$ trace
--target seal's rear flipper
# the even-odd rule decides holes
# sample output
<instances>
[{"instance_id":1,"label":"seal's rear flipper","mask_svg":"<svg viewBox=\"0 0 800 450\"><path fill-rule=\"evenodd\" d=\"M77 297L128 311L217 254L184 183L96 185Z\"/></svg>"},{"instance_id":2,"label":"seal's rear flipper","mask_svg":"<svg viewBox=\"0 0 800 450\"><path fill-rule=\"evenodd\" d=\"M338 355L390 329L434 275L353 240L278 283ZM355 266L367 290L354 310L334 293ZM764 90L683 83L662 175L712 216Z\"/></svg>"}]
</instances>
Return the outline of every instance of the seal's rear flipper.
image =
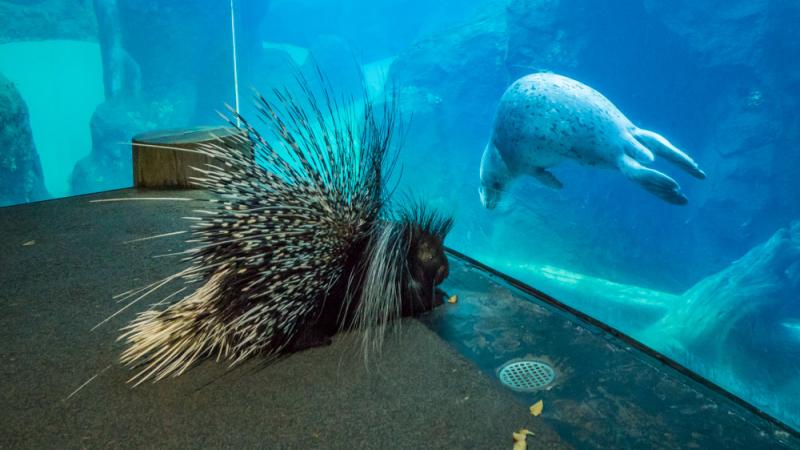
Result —
<instances>
[{"instance_id":1,"label":"seal's rear flipper","mask_svg":"<svg viewBox=\"0 0 800 450\"><path fill-rule=\"evenodd\" d=\"M624 137L627 145L624 145L624 150L627 155L639 162L645 164L652 163L655 159L651 150L631 136L626 134Z\"/></svg>"},{"instance_id":2,"label":"seal's rear flipper","mask_svg":"<svg viewBox=\"0 0 800 450\"><path fill-rule=\"evenodd\" d=\"M693 176L700 179L705 179L706 175L692 158L674 146L665 138L657 133L648 130L640 129L631 130L631 133L635 139L652 150L656 154L670 161L684 170Z\"/></svg>"},{"instance_id":3,"label":"seal's rear flipper","mask_svg":"<svg viewBox=\"0 0 800 450\"><path fill-rule=\"evenodd\" d=\"M624 154L618 161L618 166L620 170L626 177L639 184L645 189L669 203L679 205L687 204L688 200L680 191L679 185L670 177L658 171L641 166L636 160Z\"/></svg>"},{"instance_id":4,"label":"seal's rear flipper","mask_svg":"<svg viewBox=\"0 0 800 450\"><path fill-rule=\"evenodd\" d=\"M551 172L545 169L540 169L531 173L537 180L546 186L555 189L561 189L564 185Z\"/></svg>"}]
</instances>

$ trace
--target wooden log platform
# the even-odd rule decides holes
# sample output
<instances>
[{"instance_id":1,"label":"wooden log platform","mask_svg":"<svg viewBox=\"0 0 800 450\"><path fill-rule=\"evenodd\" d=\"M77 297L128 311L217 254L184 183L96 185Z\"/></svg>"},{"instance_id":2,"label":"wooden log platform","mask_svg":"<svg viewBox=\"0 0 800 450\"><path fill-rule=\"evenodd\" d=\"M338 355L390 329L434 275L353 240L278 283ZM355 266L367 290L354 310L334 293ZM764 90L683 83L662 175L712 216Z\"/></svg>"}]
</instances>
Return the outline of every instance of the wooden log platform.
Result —
<instances>
[{"instance_id":1,"label":"wooden log platform","mask_svg":"<svg viewBox=\"0 0 800 450\"><path fill-rule=\"evenodd\" d=\"M202 168L209 164L215 164L214 159L204 154L190 152L198 149L201 144L220 139L234 145L242 146L242 151L252 154L251 146L242 144L235 139L235 135L241 135L245 132L234 127L205 127L164 130L143 133L135 136L132 140L134 187L140 187L164 189L169 188L201 188L191 178L200 174L191 167Z\"/></svg>"}]
</instances>

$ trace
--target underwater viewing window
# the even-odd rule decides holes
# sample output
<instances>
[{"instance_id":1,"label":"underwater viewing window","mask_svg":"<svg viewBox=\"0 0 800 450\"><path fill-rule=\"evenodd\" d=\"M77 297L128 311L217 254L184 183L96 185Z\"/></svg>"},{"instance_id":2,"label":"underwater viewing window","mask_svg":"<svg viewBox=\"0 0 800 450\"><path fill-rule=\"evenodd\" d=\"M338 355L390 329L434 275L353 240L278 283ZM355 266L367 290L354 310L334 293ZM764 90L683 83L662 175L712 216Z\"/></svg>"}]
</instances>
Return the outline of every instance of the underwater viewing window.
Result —
<instances>
[{"instance_id":1,"label":"underwater viewing window","mask_svg":"<svg viewBox=\"0 0 800 450\"><path fill-rule=\"evenodd\" d=\"M50 0L33 2L0 1L0 73L3 91L3 152L0 161L0 206L128 187L132 186L130 142L134 135L148 131L219 123L216 111L234 103L231 39L230 5L212 2L198 9L195 2L103 0L71 2Z\"/></svg>"},{"instance_id":2,"label":"underwater viewing window","mask_svg":"<svg viewBox=\"0 0 800 450\"><path fill-rule=\"evenodd\" d=\"M338 111L323 94L330 91L356 106L373 105L377 123L397 106L396 162L382 194L394 193L389 206L398 207L417 199L454 220L445 242L457 273L443 306L456 305L461 295L464 309L422 320L455 349L516 393L551 394L578 375L560 372L560 355L540 352L547 337L534 336L546 305L563 305L559 312L578 319L564 326L617 339L608 348L641 351L694 381L699 380L789 430L800 430L800 169L800 44L795 29L800 17L800 2L627 0L602 4L583 0L376 0L222 0L216 1L162 0L0 1L0 206L9 206L10 228L18 208L39 207L62 213L62 203L18 205L133 187L132 141L205 133L206 127L239 126L230 133L239 145L253 135L236 114L261 131L270 125L256 94L270 99L318 94L322 113ZM338 117L314 122L319 127L296 139L303 146L346 120ZM291 155L293 141L271 128L264 139L281 139L274 152ZM181 235L183 223L164 220L171 229L152 229L150 235ZM529 320L504 329L510 308ZM147 212L167 216L183 208L158 205ZM500 362L502 350L534 349ZM441 283L450 269L433 267L433 278ZM493 294L502 297L495 312L487 300ZM295 85L303 77L311 81L307 92ZM123 235L126 243L145 238Z\"/></svg>"}]
</instances>

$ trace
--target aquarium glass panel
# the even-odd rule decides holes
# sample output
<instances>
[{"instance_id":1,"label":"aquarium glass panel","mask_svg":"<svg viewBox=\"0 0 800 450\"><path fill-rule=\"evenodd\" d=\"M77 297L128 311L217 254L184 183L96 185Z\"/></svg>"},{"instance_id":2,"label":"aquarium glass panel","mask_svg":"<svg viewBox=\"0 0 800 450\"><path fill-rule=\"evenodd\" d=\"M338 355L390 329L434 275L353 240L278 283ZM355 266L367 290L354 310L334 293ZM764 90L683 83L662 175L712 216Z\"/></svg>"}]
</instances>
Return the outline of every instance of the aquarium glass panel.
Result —
<instances>
[{"instance_id":1,"label":"aquarium glass panel","mask_svg":"<svg viewBox=\"0 0 800 450\"><path fill-rule=\"evenodd\" d=\"M0 0L0 122L0 205L8 205L132 186L131 138L139 132L219 124L216 112L234 99L229 3L162 0L52 0L18 1Z\"/></svg>"},{"instance_id":2,"label":"aquarium glass panel","mask_svg":"<svg viewBox=\"0 0 800 450\"><path fill-rule=\"evenodd\" d=\"M446 244L525 282L645 343L795 427L800 426L800 182L800 127L796 119L800 89L799 43L792 24L800 20L800 5L792 2L627 0L615 2L506 0L464 2L275 0L238 2L241 93L282 84L298 70L309 76L316 60L337 91L358 94L362 79L370 96L394 95L407 122L399 160L402 174L397 190L452 212L457 220Z\"/></svg>"}]
</instances>

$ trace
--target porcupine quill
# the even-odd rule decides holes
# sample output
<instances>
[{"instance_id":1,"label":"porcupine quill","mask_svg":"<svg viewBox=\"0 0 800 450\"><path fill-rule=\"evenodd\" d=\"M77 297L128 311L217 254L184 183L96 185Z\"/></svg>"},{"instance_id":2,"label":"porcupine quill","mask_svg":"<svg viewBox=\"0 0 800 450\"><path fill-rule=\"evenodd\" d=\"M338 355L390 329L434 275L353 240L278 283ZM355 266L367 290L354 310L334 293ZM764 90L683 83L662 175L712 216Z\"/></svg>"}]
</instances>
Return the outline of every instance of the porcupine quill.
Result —
<instances>
[{"instance_id":1,"label":"porcupine quill","mask_svg":"<svg viewBox=\"0 0 800 450\"><path fill-rule=\"evenodd\" d=\"M442 294L436 288L449 274L443 243L453 220L417 202L396 210L390 204L391 192L384 185L394 161L390 152L397 123L396 105L390 96L379 112L365 93L363 106L357 107L354 99L337 99L319 71L321 94L315 94L304 77L298 75L299 99L287 89L273 90L275 101L256 94L258 117L272 133L265 136L235 111L228 122L244 133L202 145L200 150L222 163L201 168L195 181L215 195L193 226L188 268L149 287L129 292L125 297L144 296L178 278L187 286L199 286L187 295L164 300L138 315L124 330L120 338L127 346L120 361L139 370L129 381L135 384L181 375L202 358L210 357L236 364L256 355L271 357L330 342L330 336L344 328L360 329L364 352L380 347L387 324L401 316L416 315L436 307ZM240 151L243 143L253 148L253 155Z\"/></svg>"}]
</instances>

